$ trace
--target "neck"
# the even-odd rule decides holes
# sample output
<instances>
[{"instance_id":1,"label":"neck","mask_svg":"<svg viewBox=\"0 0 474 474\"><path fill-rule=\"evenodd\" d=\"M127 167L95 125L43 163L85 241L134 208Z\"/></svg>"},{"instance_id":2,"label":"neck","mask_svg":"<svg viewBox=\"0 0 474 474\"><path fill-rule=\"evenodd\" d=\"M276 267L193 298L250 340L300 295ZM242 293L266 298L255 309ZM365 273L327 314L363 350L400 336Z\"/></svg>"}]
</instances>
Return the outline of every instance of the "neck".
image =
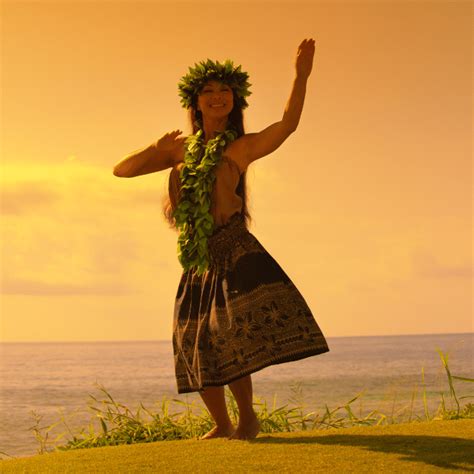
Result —
<instances>
[{"instance_id":1,"label":"neck","mask_svg":"<svg viewBox=\"0 0 474 474\"><path fill-rule=\"evenodd\" d=\"M220 118L209 118L203 117L204 143L206 143L217 135L217 133L225 131L227 127L228 123L228 116Z\"/></svg>"}]
</instances>

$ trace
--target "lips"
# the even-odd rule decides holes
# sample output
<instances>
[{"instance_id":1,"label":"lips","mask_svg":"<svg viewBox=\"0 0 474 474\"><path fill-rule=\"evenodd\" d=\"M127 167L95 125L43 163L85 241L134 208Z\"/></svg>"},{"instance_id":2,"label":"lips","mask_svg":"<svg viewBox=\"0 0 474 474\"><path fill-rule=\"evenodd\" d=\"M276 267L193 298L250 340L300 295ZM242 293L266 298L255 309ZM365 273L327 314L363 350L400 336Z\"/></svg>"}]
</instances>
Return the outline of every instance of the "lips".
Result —
<instances>
[{"instance_id":1,"label":"lips","mask_svg":"<svg viewBox=\"0 0 474 474\"><path fill-rule=\"evenodd\" d=\"M224 107L225 104L211 104L210 107L214 108L223 107Z\"/></svg>"}]
</instances>

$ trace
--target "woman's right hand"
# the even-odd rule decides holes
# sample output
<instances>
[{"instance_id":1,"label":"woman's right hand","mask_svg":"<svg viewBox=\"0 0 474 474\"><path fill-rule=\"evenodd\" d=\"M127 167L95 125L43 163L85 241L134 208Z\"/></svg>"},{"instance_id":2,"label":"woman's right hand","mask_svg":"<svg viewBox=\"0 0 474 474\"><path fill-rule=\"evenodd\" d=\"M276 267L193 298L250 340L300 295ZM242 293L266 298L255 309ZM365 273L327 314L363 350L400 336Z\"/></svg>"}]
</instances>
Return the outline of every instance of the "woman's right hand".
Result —
<instances>
[{"instance_id":1,"label":"woman's right hand","mask_svg":"<svg viewBox=\"0 0 474 474\"><path fill-rule=\"evenodd\" d=\"M178 129L171 132L167 133L160 138L156 143L156 148L157 146L158 151L167 153L172 152L172 153L176 151L180 148L187 137L182 137L178 138L182 133L182 131Z\"/></svg>"}]
</instances>

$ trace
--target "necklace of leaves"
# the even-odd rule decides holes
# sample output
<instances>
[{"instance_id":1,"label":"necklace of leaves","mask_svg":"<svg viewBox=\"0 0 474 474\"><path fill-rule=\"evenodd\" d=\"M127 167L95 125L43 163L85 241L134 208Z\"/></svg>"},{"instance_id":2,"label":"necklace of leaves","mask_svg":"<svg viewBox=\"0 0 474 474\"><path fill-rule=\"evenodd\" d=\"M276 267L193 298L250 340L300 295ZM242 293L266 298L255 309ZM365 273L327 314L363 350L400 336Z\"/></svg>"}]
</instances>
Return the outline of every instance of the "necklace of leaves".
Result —
<instances>
[{"instance_id":1,"label":"necklace of leaves","mask_svg":"<svg viewBox=\"0 0 474 474\"><path fill-rule=\"evenodd\" d=\"M193 135L189 136L185 142L186 151L184 158L184 165L180 171L181 193L180 200L173 214L176 221L176 225L180 232L178 239L178 258L185 272L193 269L198 275L202 275L209 267L210 262L207 241L214 231L214 220L210 212L211 196L215 175L212 171L221 158L226 146L237 138L237 132L231 128L217 134L215 138L211 139L204 145L204 132L201 128Z\"/></svg>"}]
</instances>

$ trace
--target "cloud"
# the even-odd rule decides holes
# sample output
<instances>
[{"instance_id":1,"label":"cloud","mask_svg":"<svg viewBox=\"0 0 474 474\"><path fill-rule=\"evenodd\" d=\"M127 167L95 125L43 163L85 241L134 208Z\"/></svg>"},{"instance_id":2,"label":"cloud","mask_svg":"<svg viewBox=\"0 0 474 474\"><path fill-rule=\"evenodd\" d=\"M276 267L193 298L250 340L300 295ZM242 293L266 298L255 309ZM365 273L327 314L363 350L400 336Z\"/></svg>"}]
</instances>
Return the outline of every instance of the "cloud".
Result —
<instances>
[{"instance_id":1,"label":"cloud","mask_svg":"<svg viewBox=\"0 0 474 474\"><path fill-rule=\"evenodd\" d=\"M131 178L118 178L112 174L112 170L102 167L69 159L62 163L45 165L41 167L36 163L5 164L1 177L0 212L10 215L21 214L34 214L40 206L44 210L60 205L66 201L70 204L79 204L82 212L88 212L84 204L102 205L110 209L146 205L161 207L163 194L167 193L169 171Z\"/></svg>"},{"instance_id":2,"label":"cloud","mask_svg":"<svg viewBox=\"0 0 474 474\"><path fill-rule=\"evenodd\" d=\"M85 285L62 283L55 284L37 280L32 280L16 278L3 278L1 286L1 293L5 295L96 295L117 295L135 293L139 293L139 290L128 287L125 285L111 284L89 285Z\"/></svg>"},{"instance_id":3,"label":"cloud","mask_svg":"<svg viewBox=\"0 0 474 474\"><path fill-rule=\"evenodd\" d=\"M9 183L2 186L0 197L0 210L2 214L9 215L20 215L30 213L35 213L44 208L56 203L60 200L60 195L54 188L52 183L33 181L16 183Z\"/></svg>"},{"instance_id":4,"label":"cloud","mask_svg":"<svg viewBox=\"0 0 474 474\"><path fill-rule=\"evenodd\" d=\"M37 163L9 165L8 172L2 175L3 202L2 235L1 249L3 282L2 289L5 294L55 295L72 294L120 294L134 292L130 288L137 288L141 291L154 287L156 276L172 269L170 250L175 253L177 236L168 229L161 211L163 193L166 183L166 176L152 176L134 179L123 179L115 177L110 170L72 160L67 162L39 167Z\"/></svg>"},{"instance_id":5,"label":"cloud","mask_svg":"<svg viewBox=\"0 0 474 474\"><path fill-rule=\"evenodd\" d=\"M426 252L419 251L414 254L412 259L414 272L417 275L429 278L472 278L474 273L473 264L469 262L461 265L444 265L438 262L434 256Z\"/></svg>"}]
</instances>

